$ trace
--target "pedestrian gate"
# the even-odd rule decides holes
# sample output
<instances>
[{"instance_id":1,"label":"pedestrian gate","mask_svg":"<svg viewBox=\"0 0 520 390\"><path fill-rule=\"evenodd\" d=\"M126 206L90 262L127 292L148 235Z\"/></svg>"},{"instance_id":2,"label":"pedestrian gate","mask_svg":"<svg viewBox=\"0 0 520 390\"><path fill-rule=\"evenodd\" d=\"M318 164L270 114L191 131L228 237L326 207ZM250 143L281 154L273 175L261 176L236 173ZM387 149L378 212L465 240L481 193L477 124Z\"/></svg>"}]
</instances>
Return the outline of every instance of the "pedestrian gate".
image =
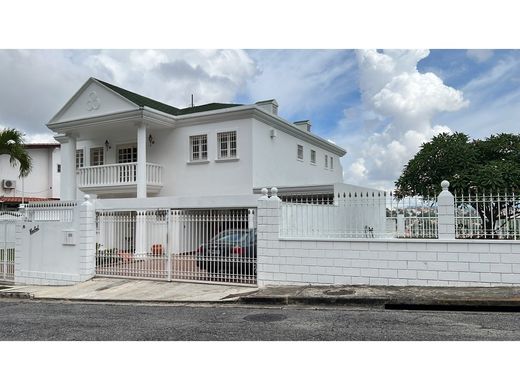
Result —
<instances>
[{"instance_id":1,"label":"pedestrian gate","mask_svg":"<svg viewBox=\"0 0 520 390\"><path fill-rule=\"evenodd\" d=\"M161 209L144 211L138 210L104 211L97 212L96 274L100 276L201 282L233 284L256 284L257 243L256 236L256 209L184 209L180 210Z\"/></svg>"},{"instance_id":2,"label":"pedestrian gate","mask_svg":"<svg viewBox=\"0 0 520 390\"><path fill-rule=\"evenodd\" d=\"M16 220L0 220L0 282L14 282L15 262L15 238Z\"/></svg>"}]
</instances>

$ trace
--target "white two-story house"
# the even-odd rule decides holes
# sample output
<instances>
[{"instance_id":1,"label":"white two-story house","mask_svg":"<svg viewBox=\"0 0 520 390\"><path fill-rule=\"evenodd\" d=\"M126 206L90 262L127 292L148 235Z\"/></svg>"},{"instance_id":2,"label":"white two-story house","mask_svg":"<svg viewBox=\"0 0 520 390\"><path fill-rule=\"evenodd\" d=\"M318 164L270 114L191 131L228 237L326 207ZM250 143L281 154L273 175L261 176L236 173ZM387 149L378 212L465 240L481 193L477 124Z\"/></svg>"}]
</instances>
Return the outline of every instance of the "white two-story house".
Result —
<instances>
[{"instance_id":1,"label":"white two-story house","mask_svg":"<svg viewBox=\"0 0 520 390\"><path fill-rule=\"evenodd\" d=\"M24 178L19 177L19 163L12 164L8 155L0 155L0 210L17 210L20 204L32 201L42 201L60 198L60 172L61 168L60 157L60 144L56 143L32 143L24 145L32 161L32 169L28 176Z\"/></svg>"},{"instance_id":2,"label":"white two-story house","mask_svg":"<svg viewBox=\"0 0 520 390\"><path fill-rule=\"evenodd\" d=\"M214 103L180 109L143 96L91 77L49 122L47 126L59 135L54 137L61 143L61 200L77 199L83 192L101 198L131 198L252 194L263 187L277 186L286 189L297 189L330 188L335 183L344 182L340 158L346 154L344 149L312 133L309 121L291 123L278 116L278 105L275 99L246 105Z\"/></svg>"}]
</instances>

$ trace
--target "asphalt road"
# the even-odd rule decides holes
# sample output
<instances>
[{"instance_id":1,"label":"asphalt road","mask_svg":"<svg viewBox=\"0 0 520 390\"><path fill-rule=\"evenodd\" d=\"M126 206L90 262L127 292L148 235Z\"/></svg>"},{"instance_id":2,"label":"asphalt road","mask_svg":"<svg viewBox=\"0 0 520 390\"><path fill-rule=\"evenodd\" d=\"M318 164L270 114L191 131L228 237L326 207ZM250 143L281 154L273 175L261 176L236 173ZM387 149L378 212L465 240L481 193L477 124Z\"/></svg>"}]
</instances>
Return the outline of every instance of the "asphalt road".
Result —
<instances>
[{"instance_id":1,"label":"asphalt road","mask_svg":"<svg viewBox=\"0 0 520 390\"><path fill-rule=\"evenodd\" d=\"M0 340L520 340L520 313L444 312L420 311L392 311L386 310L296 306L270 307L226 305L214 306L172 306L89 304L2 299L0 303Z\"/></svg>"}]
</instances>

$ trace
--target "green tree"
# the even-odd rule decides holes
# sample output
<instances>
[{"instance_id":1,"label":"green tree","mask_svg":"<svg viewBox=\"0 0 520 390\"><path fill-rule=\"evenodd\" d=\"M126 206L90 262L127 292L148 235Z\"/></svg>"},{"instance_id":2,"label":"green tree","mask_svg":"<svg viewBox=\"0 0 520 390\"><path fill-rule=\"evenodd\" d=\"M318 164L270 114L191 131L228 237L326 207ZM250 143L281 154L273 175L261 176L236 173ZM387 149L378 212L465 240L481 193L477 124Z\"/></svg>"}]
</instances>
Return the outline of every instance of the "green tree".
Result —
<instances>
[{"instance_id":1,"label":"green tree","mask_svg":"<svg viewBox=\"0 0 520 390\"><path fill-rule=\"evenodd\" d=\"M23 134L16 129L6 128L0 132L0 155L8 155L10 159L10 163L14 166L19 165L19 177L27 177L32 168L32 163L31 158L25 148L25 144L23 138Z\"/></svg>"},{"instance_id":2,"label":"green tree","mask_svg":"<svg viewBox=\"0 0 520 390\"><path fill-rule=\"evenodd\" d=\"M439 193L441 180L448 180L450 184L450 190L455 192L464 193L470 197L485 194L491 195L506 192L510 194L514 192L518 193L520 189L520 134L499 133L482 140L472 140L466 135L462 133L448 134L444 133L436 136L429 142L422 145L418 153L406 164L402 173L396 183L396 193L398 197L411 196L425 196L429 193ZM497 223L507 210L506 221L516 217L520 212L519 202L499 202L491 201L484 207L470 200L469 205L478 212L487 235L492 234L498 228Z\"/></svg>"}]
</instances>

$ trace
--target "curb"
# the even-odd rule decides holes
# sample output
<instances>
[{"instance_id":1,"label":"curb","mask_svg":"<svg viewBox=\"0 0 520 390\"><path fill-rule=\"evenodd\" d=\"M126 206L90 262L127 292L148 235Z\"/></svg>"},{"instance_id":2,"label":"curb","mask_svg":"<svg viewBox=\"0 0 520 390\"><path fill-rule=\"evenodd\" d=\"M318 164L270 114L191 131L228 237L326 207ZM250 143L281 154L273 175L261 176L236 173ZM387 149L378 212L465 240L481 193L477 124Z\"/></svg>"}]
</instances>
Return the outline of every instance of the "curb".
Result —
<instances>
[{"instance_id":1,"label":"curb","mask_svg":"<svg viewBox=\"0 0 520 390\"><path fill-rule=\"evenodd\" d=\"M499 311L501 308L509 311L520 311L520 300L496 299L480 299L472 300L450 299L419 299L373 297L312 297L290 296L247 296L239 298L239 303L250 304L277 305L319 305L365 307L375 308L373 307L396 310L467 310L474 311L483 310Z\"/></svg>"},{"instance_id":2,"label":"curb","mask_svg":"<svg viewBox=\"0 0 520 390\"><path fill-rule=\"evenodd\" d=\"M304 304L305 305L344 305L355 306L378 307L384 307L385 304L389 302L389 299L383 298L368 298L324 297L312 297L290 296L247 296L239 298L239 303L250 304L279 305Z\"/></svg>"},{"instance_id":3,"label":"curb","mask_svg":"<svg viewBox=\"0 0 520 390\"><path fill-rule=\"evenodd\" d=\"M25 299L34 299L34 295L30 293L24 292L14 292L4 291L0 291L0 298L6 298Z\"/></svg>"},{"instance_id":4,"label":"curb","mask_svg":"<svg viewBox=\"0 0 520 390\"><path fill-rule=\"evenodd\" d=\"M0 293L0 298L31 299L37 301L50 301L59 302L82 303L118 304L147 304L178 305L199 304L203 305L216 304L236 304L239 299L231 299L214 301L204 300L195 301L191 300L150 300L128 299L103 299L81 298L44 297L36 297L32 294L26 293L14 292L12 293Z\"/></svg>"}]
</instances>

